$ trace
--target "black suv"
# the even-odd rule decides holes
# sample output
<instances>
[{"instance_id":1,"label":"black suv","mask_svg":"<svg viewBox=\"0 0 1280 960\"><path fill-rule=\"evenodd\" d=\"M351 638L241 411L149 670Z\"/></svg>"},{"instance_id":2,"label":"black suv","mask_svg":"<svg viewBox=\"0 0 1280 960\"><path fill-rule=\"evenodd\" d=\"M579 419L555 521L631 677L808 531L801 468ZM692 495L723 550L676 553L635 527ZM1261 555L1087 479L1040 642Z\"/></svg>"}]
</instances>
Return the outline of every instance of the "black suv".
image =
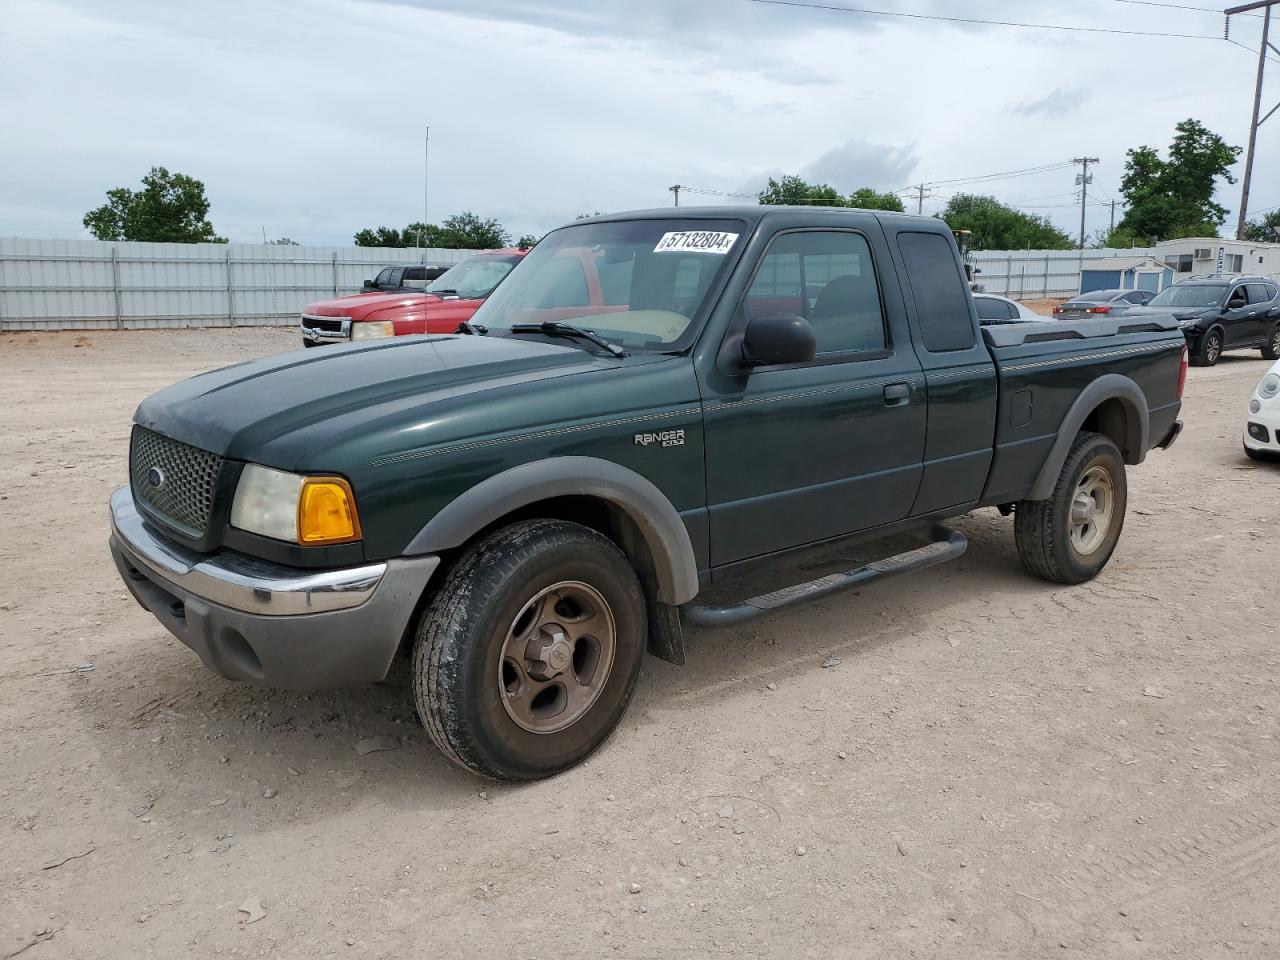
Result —
<instances>
[{"instance_id":1,"label":"black suv","mask_svg":"<svg viewBox=\"0 0 1280 960\"><path fill-rule=\"evenodd\" d=\"M1172 313L1180 322L1188 343L1192 363L1199 366L1213 366L1225 350L1260 348L1264 359L1280 359L1280 289L1274 281L1254 276L1188 278L1171 285L1151 299L1145 308L1133 308L1125 314L1129 319L1146 312Z\"/></svg>"}]
</instances>

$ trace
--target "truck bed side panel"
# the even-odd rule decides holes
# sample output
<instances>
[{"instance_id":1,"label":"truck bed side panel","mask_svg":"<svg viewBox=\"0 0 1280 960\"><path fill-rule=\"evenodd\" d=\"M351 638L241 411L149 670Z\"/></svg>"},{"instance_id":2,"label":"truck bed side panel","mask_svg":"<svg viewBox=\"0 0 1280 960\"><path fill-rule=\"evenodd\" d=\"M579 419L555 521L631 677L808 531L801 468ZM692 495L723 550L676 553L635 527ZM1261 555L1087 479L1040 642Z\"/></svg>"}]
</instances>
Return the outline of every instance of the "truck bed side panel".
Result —
<instances>
[{"instance_id":1,"label":"truck bed side panel","mask_svg":"<svg viewBox=\"0 0 1280 960\"><path fill-rule=\"evenodd\" d=\"M983 503L1013 502L1027 496L1055 443L1072 406L1090 384L1107 374L1130 378L1146 398L1150 425L1148 444L1157 443L1169 430L1181 404L1175 395L1184 340L1180 333L1165 331L1147 331L1094 338L1053 340L1005 346L991 345L1000 387L1000 397L994 460ZM1147 450L1126 452L1126 460L1140 462Z\"/></svg>"}]
</instances>

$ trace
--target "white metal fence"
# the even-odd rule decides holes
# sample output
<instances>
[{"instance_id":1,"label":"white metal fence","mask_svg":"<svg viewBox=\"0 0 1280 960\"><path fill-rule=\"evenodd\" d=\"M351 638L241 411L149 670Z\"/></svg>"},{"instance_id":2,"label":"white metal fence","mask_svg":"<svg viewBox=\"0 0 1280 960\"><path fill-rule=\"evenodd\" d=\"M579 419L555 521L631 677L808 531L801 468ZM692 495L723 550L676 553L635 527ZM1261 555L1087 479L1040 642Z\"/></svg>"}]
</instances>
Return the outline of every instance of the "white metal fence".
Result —
<instances>
[{"instance_id":1,"label":"white metal fence","mask_svg":"<svg viewBox=\"0 0 1280 960\"><path fill-rule=\"evenodd\" d=\"M305 303L357 291L382 265L398 263L453 264L471 254L467 250L119 242L76 240L0 239L0 331L208 326L272 325L294 322Z\"/></svg>"},{"instance_id":2,"label":"white metal fence","mask_svg":"<svg viewBox=\"0 0 1280 960\"><path fill-rule=\"evenodd\" d=\"M1082 251L1076 250L1061 251L1027 250L1001 251L979 251L971 254L971 262L982 271L976 279L986 292L1002 295L1017 299L1067 297L1077 295L1080 290L1082 260L1094 260L1118 257L1138 257L1155 254L1154 248L1101 248Z\"/></svg>"}]
</instances>

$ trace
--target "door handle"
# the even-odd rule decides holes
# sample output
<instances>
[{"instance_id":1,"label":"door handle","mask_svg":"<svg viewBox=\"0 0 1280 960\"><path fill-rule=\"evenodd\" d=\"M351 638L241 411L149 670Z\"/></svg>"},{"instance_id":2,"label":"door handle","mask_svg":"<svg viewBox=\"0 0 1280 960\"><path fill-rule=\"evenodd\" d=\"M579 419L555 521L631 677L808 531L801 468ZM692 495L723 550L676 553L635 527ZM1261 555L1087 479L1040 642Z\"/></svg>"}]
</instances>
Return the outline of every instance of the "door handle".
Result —
<instances>
[{"instance_id":1,"label":"door handle","mask_svg":"<svg viewBox=\"0 0 1280 960\"><path fill-rule=\"evenodd\" d=\"M885 406L899 406L909 404L911 400L911 388L909 383L901 382L885 385L883 392Z\"/></svg>"}]
</instances>

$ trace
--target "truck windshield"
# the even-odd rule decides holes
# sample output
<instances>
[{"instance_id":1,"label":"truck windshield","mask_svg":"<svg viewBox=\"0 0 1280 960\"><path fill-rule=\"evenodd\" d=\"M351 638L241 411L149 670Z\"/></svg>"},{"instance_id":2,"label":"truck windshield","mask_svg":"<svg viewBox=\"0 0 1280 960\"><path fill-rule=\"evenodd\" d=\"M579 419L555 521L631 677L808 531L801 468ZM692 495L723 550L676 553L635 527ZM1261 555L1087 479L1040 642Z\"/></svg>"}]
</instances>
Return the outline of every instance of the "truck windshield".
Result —
<instances>
[{"instance_id":1,"label":"truck windshield","mask_svg":"<svg viewBox=\"0 0 1280 960\"><path fill-rule=\"evenodd\" d=\"M464 299L476 299L488 296L521 258L517 256L485 254L471 257L450 268L427 286L428 292L456 295Z\"/></svg>"},{"instance_id":2,"label":"truck windshield","mask_svg":"<svg viewBox=\"0 0 1280 960\"><path fill-rule=\"evenodd\" d=\"M1147 305L1151 307L1207 307L1216 305L1220 302L1227 288L1225 284L1198 284L1193 286L1174 285L1163 290L1150 300Z\"/></svg>"},{"instance_id":3,"label":"truck windshield","mask_svg":"<svg viewBox=\"0 0 1280 960\"><path fill-rule=\"evenodd\" d=\"M553 322L573 324L630 349L671 351L683 348L696 332L695 321L708 306L711 293L747 239L745 221L684 219L674 217L571 225L550 234L539 243L507 281L488 299L472 320L476 325L486 327L491 335L509 333L513 326Z\"/></svg>"}]
</instances>

